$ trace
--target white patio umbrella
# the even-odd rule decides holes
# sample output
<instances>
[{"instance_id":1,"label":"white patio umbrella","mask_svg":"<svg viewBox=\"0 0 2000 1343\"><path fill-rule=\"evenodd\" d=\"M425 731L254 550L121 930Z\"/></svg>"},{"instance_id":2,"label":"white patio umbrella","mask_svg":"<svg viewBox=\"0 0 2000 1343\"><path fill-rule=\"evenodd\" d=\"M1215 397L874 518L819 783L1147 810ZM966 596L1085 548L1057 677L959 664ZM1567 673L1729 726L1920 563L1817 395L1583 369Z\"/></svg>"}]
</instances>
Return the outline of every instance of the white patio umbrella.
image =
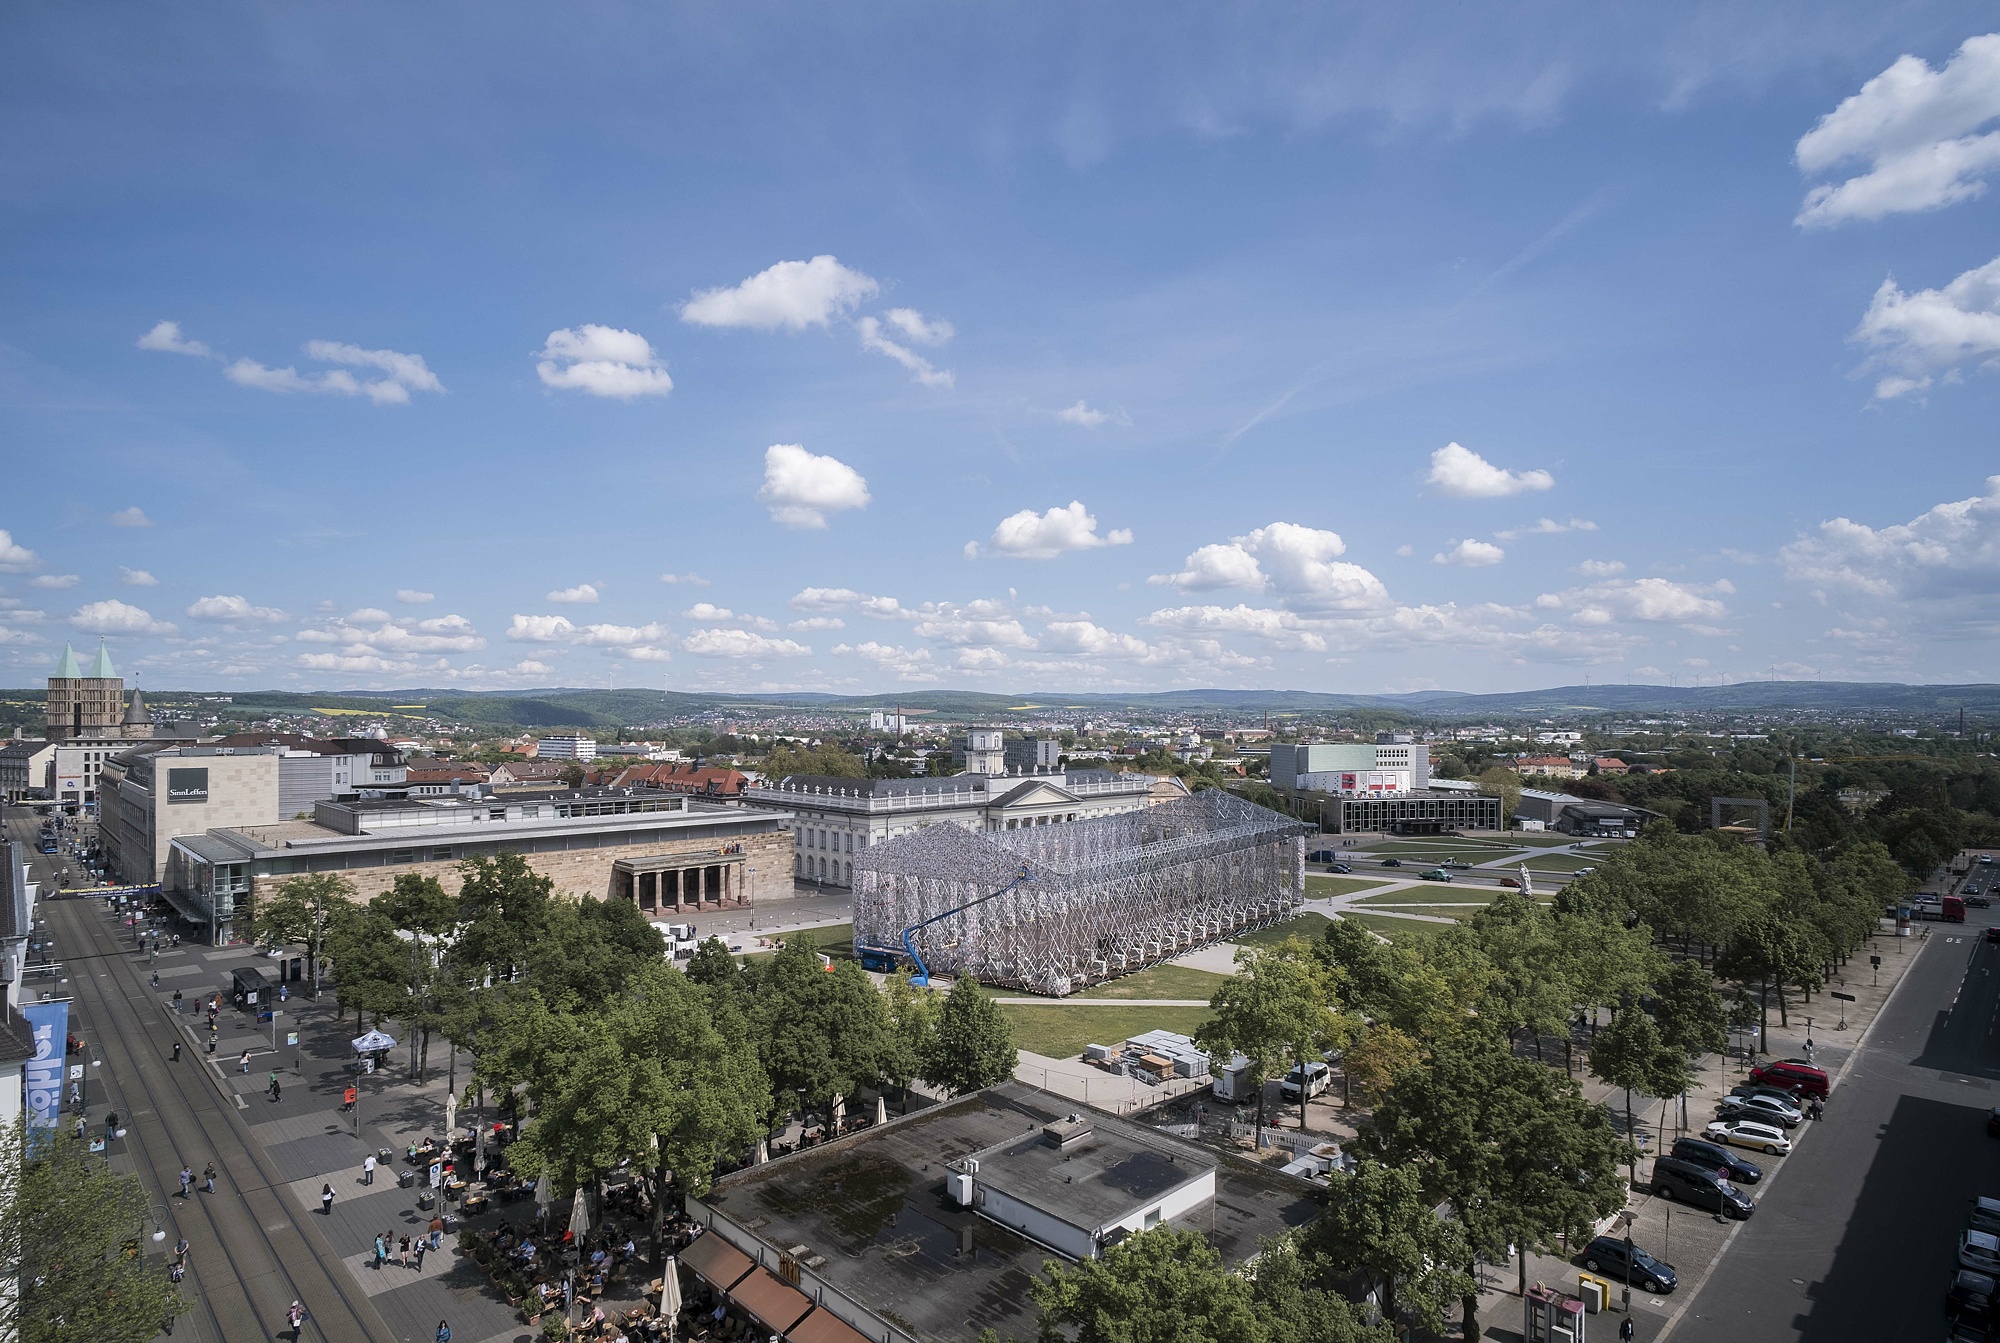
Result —
<instances>
[{"instance_id":1,"label":"white patio umbrella","mask_svg":"<svg viewBox=\"0 0 2000 1343\"><path fill-rule=\"evenodd\" d=\"M569 1228L579 1245L591 1226L587 1188L579 1187L575 1194Z\"/></svg>"},{"instance_id":2,"label":"white patio umbrella","mask_svg":"<svg viewBox=\"0 0 2000 1343\"><path fill-rule=\"evenodd\" d=\"M760 1138L754 1164L766 1164L770 1159L768 1140Z\"/></svg>"},{"instance_id":3,"label":"white patio umbrella","mask_svg":"<svg viewBox=\"0 0 2000 1343\"><path fill-rule=\"evenodd\" d=\"M845 1096L835 1096L831 1110L832 1120L830 1127L836 1133L845 1115Z\"/></svg>"},{"instance_id":4,"label":"white patio umbrella","mask_svg":"<svg viewBox=\"0 0 2000 1343\"><path fill-rule=\"evenodd\" d=\"M659 1305L659 1314L667 1323L670 1338L677 1325L677 1317L682 1305L681 1293L678 1284L678 1271L677 1256L668 1256L665 1262Z\"/></svg>"},{"instance_id":5,"label":"white patio umbrella","mask_svg":"<svg viewBox=\"0 0 2000 1343\"><path fill-rule=\"evenodd\" d=\"M878 1126L885 1124L887 1120L886 1102L884 1096L878 1095L876 1106L874 1123Z\"/></svg>"},{"instance_id":6,"label":"white patio umbrella","mask_svg":"<svg viewBox=\"0 0 2000 1343\"><path fill-rule=\"evenodd\" d=\"M549 1206L551 1199L551 1193L548 1175L545 1171L538 1179L535 1188L534 1197L537 1208L538 1215Z\"/></svg>"},{"instance_id":7,"label":"white patio umbrella","mask_svg":"<svg viewBox=\"0 0 2000 1343\"><path fill-rule=\"evenodd\" d=\"M458 1100L455 1093L448 1093L445 1100L445 1138L448 1146L455 1136L456 1121L458 1106Z\"/></svg>"}]
</instances>

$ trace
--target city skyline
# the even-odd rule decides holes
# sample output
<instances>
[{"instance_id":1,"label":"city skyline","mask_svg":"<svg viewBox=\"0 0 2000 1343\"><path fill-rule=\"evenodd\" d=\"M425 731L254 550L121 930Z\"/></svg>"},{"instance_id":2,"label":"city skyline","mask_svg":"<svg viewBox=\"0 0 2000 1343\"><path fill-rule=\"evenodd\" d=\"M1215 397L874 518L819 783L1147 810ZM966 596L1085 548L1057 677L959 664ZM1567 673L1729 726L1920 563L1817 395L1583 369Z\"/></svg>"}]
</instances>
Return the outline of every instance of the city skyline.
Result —
<instances>
[{"instance_id":1,"label":"city skyline","mask_svg":"<svg viewBox=\"0 0 2000 1343\"><path fill-rule=\"evenodd\" d=\"M1990 682L2000 595L2000 460L1990 450L2000 306L1991 176L2000 170L2000 37L1971 5L1899 9L1742 7L1675 14L1475 11L1429 32L1346 11L969 14L759 9L718 16L607 11L555 21L527 10L18 14L7 20L8 234L0 406L13 486L0 506L0 675L27 686L104 636L128 685L227 689L642 687L712 691L1309 689L1361 693L1737 679Z\"/></svg>"}]
</instances>

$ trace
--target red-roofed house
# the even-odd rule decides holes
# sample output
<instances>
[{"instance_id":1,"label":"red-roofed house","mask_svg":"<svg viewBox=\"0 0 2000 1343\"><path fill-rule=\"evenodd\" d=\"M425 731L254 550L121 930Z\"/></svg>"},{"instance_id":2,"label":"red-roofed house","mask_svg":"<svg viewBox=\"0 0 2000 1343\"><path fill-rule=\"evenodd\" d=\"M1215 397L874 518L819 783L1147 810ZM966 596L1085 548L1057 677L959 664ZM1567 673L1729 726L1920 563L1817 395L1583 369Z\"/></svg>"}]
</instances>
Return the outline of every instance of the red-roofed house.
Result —
<instances>
[{"instance_id":1,"label":"red-roofed house","mask_svg":"<svg viewBox=\"0 0 2000 1343\"><path fill-rule=\"evenodd\" d=\"M745 773L731 768L703 767L667 762L655 762L631 766L620 772L612 782L618 787L642 787L714 798L740 799L748 781Z\"/></svg>"}]
</instances>

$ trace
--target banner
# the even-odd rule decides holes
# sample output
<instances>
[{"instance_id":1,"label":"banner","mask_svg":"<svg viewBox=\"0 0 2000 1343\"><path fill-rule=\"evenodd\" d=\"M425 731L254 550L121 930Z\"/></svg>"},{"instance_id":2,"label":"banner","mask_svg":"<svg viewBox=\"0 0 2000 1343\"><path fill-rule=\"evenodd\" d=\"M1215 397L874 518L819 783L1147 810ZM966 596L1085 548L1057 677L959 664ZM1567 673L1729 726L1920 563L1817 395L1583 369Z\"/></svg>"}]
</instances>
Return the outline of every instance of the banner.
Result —
<instances>
[{"instance_id":1,"label":"banner","mask_svg":"<svg viewBox=\"0 0 2000 1343\"><path fill-rule=\"evenodd\" d=\"M26 1066L26 1099L27 1121L30 1130L52 1131L59 1125L67 1033L68 1004L64 1002L28 1004L21 1009L34 1037L36 1052Z\"/></svg>"}]
</instances>

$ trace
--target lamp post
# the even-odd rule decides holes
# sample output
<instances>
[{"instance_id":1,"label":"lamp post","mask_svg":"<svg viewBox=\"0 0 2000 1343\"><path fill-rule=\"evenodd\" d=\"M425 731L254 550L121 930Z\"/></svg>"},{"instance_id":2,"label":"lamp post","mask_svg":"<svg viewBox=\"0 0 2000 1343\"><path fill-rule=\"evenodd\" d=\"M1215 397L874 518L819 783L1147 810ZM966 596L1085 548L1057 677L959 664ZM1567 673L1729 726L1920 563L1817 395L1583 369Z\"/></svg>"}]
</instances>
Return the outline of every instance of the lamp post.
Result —
<instances>
[{"instance_id":1,"label":"lamp post","mask_svg":"<svg viewBox=\"0 0 2000 1343\"><path fill-rule=\"evenodd\" d=\"M1626 1265L1622 1296L1621 1311L1629 1317L1631 1311L1631 1287L1630 1283L1633 1248L1631 1228L1635 1215L1629 1207L1620 1212L1619 1217L1623 1227L1626 1252Z\"/></svg>"}]
</instances>

